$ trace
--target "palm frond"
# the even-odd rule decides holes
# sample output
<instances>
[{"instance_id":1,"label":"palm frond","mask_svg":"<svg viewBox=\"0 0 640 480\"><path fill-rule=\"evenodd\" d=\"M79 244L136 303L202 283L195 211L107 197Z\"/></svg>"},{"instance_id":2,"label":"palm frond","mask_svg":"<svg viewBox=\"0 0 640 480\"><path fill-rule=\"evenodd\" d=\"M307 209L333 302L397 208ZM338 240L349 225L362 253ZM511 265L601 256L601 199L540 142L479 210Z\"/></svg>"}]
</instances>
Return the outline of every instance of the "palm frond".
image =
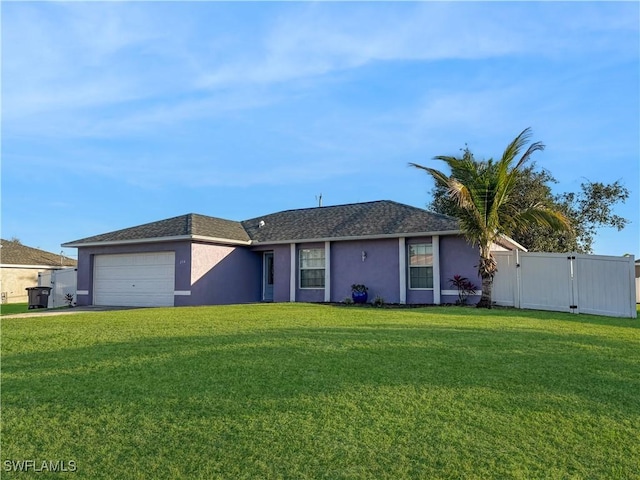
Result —
<instances>
[{"instance_id":1,"label":"palm frond","mask_svg":"<svg viewBox=\"0 0 640 480\"><path fill-rule=\"evenodd\" d=\"M513 203L514 191L517 186L521 167L530 159L533 153L544 149L542 142L534 142L525 149L531 136L531 128L526 128L509 144L499 160L476 161L468 151L460 158L452 156L437 156L433 159L445 162L451 171L450 176L436 169L413 163L409 165L423 170L430 174L438 184L447 189L448 196L454 200L459 209L458 214L461 228L470 242L487 246L501 234L512 235L515 231L524 229L527 224L547 226L554 229L564 230L570 228L569 222L562 214L542 205L534 205L522 211Z\"/></svg>"},{"instance_id":2,"label":"palm frond","mask_svg":"<svg viewBox=\"0 0 640 480\"><path fill-rule=\"evenodd\" d=\"M545 145L541 142L536 142L531 144L514 167L515 170L519 170L521 166L525 164L529 159L534 152L538 151L542 151L545 149Z\"/></svg>"},{"instance_id":3,"label":"palm frond","mask_svg":"<svg viewBox=\"0 0 640 480\"><path fill-rule=\"evenodd\" d=\"M439 170L414 163L409 163L410 166L426 171L438 183L446 188L449 196L455 201L457 205L463 209L467 209L472 203L472 196L465 184L459 180L454 175L449 176ZM457 171L461 168L457 164L460 159L453 157L439 157L444 161L445 161Z\"/></svg>"},{"instance_id":4,"label":"palm frond","mask_svg":"<svg viewBox=\"0 0 640 480\"><path fill-rule=\"evenodd\" d=\"M513 218L516 227L522 230L526 230L535 225L549 228L556 231L571 231L572 227L569 219L562 213L540 204L533 205L517 213Z\"/></svg>"},{"instance_id":5,"label":"palm frond","mask_svg":"<svg viewBox=\"0 0 640 480\"><path fill-rule=\"evenodd\" d=\"M448 186L449 176L442 172L436 169L418 164L414 163L409 163L409 167L410 166L423 170L430 174L434 179L437 182L444 186Z\"/></svg>"},{"instance_id":6,"label":"palm frond","mask_svg":"<svg viewBox=\"0 0 640 480\"><path fill-rule=\"evenodd\" d=\"M531 131L530 127L527 127L507 146L502 156L501 161L510 164L518 154L523 147L527 144L531 135Z\"/></svg>"},{"instance_id":7,"label":"palm frond","mask_svg":"<svg viewBox=\"0 0 640 480\"><path fill-rule=\"evenodd\" d=\"M473 199L469 190L466 185L454 178L450 177L447 185L448 189L448 194L456 203L459 207L466 210L473 204Z\"/></svg>"}]
</instances>

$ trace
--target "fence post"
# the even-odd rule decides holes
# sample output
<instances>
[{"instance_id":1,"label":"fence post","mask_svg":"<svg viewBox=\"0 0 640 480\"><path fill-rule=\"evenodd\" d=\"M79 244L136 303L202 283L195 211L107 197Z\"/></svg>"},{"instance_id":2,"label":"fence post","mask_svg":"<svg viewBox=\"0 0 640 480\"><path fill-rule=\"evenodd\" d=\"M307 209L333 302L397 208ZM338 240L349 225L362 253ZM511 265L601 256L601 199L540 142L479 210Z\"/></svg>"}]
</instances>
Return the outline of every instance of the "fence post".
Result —
<instances>
[{"instance_id":1,"label":"fence post","mask_svg":"<svg viewBox=\"0 0 640 480\"><path fill-rule=\"evenodd\" d=\"M516 284L515 290L514 307L520 310L521 298L521 279L520 256L520 252L516 249L514 250L515 254L514 256L515 258Z\"/></svg>"},{"instance_id":2,"label":"fence post","mask_svg":"<svg viewBox=\"0 0 640 480\"><path fill-rule=\"evenodd\" d=\"M570 306L569 306L571 314L580 314L580 306L578 301L579 297L578 286L578 263L576 260L576 253L572 251L568 257L570 268L570 277L571 287L570 291L571 293Z\"/></svg>"},{"instance_id":3,"label":"fence post","mask_svg":"<svg viewBox=\"0 0 640 480\"><path fill-rule=\"evenodd\" d=\"M631 288L630 289L630 310L631 318L637 318L637 311L636 304L638 300L637 295L638 287L637 285L638 279L635 278L635 258L632 254L631 256L627 257L629 262L629 280Z\"/></svg>"}]
</instances>

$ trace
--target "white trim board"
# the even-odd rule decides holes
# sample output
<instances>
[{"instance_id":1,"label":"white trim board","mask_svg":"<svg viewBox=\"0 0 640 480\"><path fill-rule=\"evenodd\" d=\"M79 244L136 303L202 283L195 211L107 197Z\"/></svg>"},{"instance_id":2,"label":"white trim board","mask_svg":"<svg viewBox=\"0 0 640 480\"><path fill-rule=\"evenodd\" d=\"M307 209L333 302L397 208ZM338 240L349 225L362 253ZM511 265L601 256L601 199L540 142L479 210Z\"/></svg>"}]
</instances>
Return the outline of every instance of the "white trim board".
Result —
<instances>
[{"instance_id":1,"label":"white trim board","mask_svg":"<svg viewBox=\"0 0 640 480\"><path fill-rule=\"evenodd\" d=\"M331 245L329 241L326 241L324 246L325 262L325 276L324 299L325 302L330 302L331 298L331 280L330 282L331 274Z\"/></svg>"},{"instance_id":2,"label":"white trim board","mask_svg":"<svg viewBox=\"0 0 640 480\"><path fill-rule=\"evenodd\" d=\"M296 302L296 272L296 244L291 242L290 247L290 289L289 302Z\"/></svg>"},{"instance_id":3,"label":"white trim board","mask_svg":"<svg viewBox=\"0 0 640 480\"><path fill-rule=\"evenodd\" d=\"M440 239L439 235L432 235L432 263L433 285L433 302L437 305L441 304L441 292L440 269L440 252L439 254Z\"/></svg>"},{"instance_id":4,"label":"white trim board","mask_svg":"<svg viewBox=\"0 0 640 480\"><path fill-rule=\"evenodd\" d=\"M326 237L299 239L295 239L295 243L319 243L328 241L332 242L339 241L351 241L370 240L383 239L406 238L438 236L453 235L459 235L463 232L459 230L451 231L423 232L409 233L382 234L335 237ZM265 245L289 244L293 241L291 240L281 240L277 241L265 241L263 242L255 241L250 244L254 246Z\"/></svg>"},{"instance_id":5,"label":"white trim board","mask_svg":"<svg viewBox=\"0 0 640 480\"><path fill-rule=\"evenodd\" d=\"M458 295L458 290L441 290L441 295L459 296ZM476 290L472 293L468 295L471 296L476 295L478 296L482 294L482 290Z\"/></svg>"},{"instance_id":6,"label":"white trim board","mask_svg":"<svg viewBox=\"0 0 640 480\"><path fill-rule=\"evenodd\" d=\"M407 262L406 253L406 240L403 236L398 239L399 263L399 300L400 304L406 304L407 290L407 277L406 266Z\"/></svg>"}]
</instances>

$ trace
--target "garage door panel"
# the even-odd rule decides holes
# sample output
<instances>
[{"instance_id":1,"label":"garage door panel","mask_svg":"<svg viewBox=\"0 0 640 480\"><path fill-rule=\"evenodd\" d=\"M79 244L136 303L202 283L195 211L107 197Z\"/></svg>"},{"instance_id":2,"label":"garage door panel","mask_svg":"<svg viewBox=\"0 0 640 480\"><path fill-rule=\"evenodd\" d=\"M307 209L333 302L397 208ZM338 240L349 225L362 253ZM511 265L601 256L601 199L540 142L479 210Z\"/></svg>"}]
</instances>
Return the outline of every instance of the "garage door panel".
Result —
<instances>
[{"instance_id":1,"label":"garage door panel","mask_svg":"<svg viewBox=\"0 0 640 480\"><path fill-rule=\"evenodd\" d=\"M174 306L175 260L175 252L154 252L152 253L104 255L97 255L94 260L94 305L141 306Z\"/></svg>"},{"instance_id":2,"label":"garage door panel","mask_svg":"<svg viewBox=\"0 0 640 480\"><path fill-rule=\"evenodd\" d=\"M108 292L119 292L117 291L134 293L137 291L148 294L154 291L169 292L169 291L173 292L173 282L161 279L148 279L144 280L140 279L133 279L130 281L136 283L128 283L115 279L109 279L100 281L101 288L99 290L105 293Z\"/></svg>"},{"instance_id":3,"label":"garage door panel","mask_svg":"<svg viewBox=\"0 0 640 480\"><path fill-rule=\"evenodd\" d=\"M100 267L96 270L96 274L95 278L107 280L114 279L152 279L162 277L167 277L173 274L173 269L166 266L146 266L136 265L138 266L130 265L117 268L115 267Z\"/></svg>"},{"instance_id":4,"label":"garage door panel","mask_svg":"<svg viewBox=\"0 0 640 480\"><path fill-rule=\"evenodd\" d=\"M125 306L146 307L150 307L173 306L173 303L169 303L166 295L145 295L143 296L136 294L117 293L119 294L108 294L100 295L98 302L94 305L111 306Z\"/></svg>"},{"instance_id":5,"label":"garage door panel","mask_svg":"<svg viewBox=\"0 0 640 480\"><path fill-rule=\"evenodd\" d=\"M116 267L128 265L134 266L145 265L153 266L158 265L173 265L175 256L173 252L163 252L159 253L125 254L96 255L94 264L103 267Z\"/></svg>"}]
</instances>

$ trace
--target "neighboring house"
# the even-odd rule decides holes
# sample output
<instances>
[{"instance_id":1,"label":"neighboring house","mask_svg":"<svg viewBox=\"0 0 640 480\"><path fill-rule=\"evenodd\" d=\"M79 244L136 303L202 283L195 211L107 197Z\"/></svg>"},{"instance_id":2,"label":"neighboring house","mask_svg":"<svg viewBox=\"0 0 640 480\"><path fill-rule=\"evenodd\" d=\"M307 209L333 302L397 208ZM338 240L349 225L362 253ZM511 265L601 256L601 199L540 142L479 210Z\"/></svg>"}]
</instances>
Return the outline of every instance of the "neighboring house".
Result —
<instances>
[{"instance_id":1,"label":"neighboring house","mask_svg":"<svg viewBox=\"0 0 640 480\"><path fill-rule=\"evenodd\" d=\"M386 303L431 304L454 302L458 296L447 280L459 273L480 284L477 274L478 251L461 237L457 219L391 201L372 202L284 211L240 222L194 214L189 214L66 243L62 246L78 248L77 303L83 305L175 306L261 302L340 302L350 296L352 283L365 284L369 289L369 298L382 297ZM499 248L524 249L507 237Z\"/></svg>"},{"instance_id":2,"label":"neighboring house","mask_svg":"<svg viewBox=\"0 0 640 480\"><path fill-rule=\"evenodd\" d=\"M2 239L0 251L0 288L2 303L23 303L28 301L28 296L26 288L38 286L38 272L76 266L76 261L67 257L23 245L18 241L10 241Z\"/></svg>"}]
</instances>

